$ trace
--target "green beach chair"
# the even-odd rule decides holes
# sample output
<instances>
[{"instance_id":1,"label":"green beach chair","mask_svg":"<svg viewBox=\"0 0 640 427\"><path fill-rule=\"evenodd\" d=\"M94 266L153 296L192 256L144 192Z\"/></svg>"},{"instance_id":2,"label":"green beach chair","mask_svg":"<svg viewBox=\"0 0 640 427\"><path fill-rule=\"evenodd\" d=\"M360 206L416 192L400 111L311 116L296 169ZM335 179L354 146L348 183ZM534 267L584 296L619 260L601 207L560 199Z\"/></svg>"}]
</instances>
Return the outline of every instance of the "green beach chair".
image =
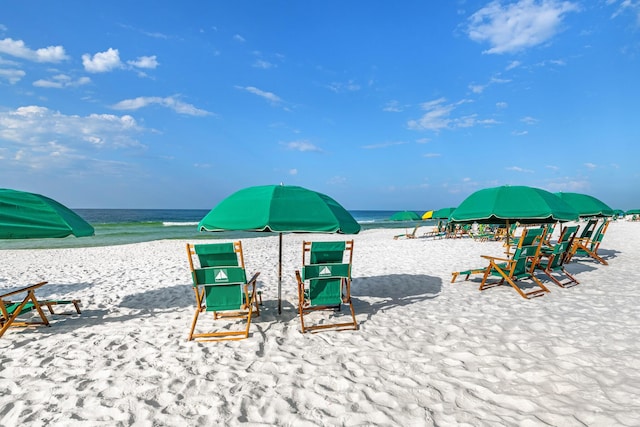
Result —
<instances>
[{"instance_id":1,"label":"green beach chair","mask_svg":"<svg viewBox=\"0 0 640 427\"><path fill-rule=\"evenodd\" d=\"M529 299L535 297L540 296L549 291L539 279L534 274L544 236L545 230L544 226L538 228L524 229L515 250L512 258L508 259L485 255L481 256L489 261L489 265L485 270L483 278L479 288L482 291L503 284L506 282L514 288L522 298ZM538 289L524 291L517 283L529 278ZM497 276L499 280L490 282L487 280L492 276Z\"/></svg>"},{"instance_id":2,"label":"green beach chair","mask_svg":"<svg viewBox=\"0 0 640 427\"><path fill-rule=\"evenodd\" d=\"M566 262L569 258L572 247L573 241L580 226L568 226L563 229L560 237L556 243L552 248L542 248L536 267L547 275L554 283L563 288L571 287L579 284L578 280L566 271L565 266Z\"/></svg>"},{"instance_id":3,"label":"green beach chair","mask_svg":"<svg viewBox=\"0 0 640 427\"><path fill-rule=\"evenodd\" d=\"M18 326L23 327L42 325L49 326L49 322L41 308L41 304L37 299L35 295L35 290L46 284L48 282L42 282L32 285L0 295L0 338L9 328ZM17 317L36 309L41 321L17 321ZM10 301L6 299L21 294L25 294L21 300L17 301Z\"/></svg>"},{"instance_id":4,"label":"green beach chair","mask_svg":"<svg viewBox=\"0 0 640 427\"><path fill-rule=\"evenodd\" d=\"M303 242L303 264L302 271L296 269L295 273L298 284L298 294L299 298L298 305L302 333L330 328L342 330L347 329L356 330L358 327L350 294L351 278L351 269L353 249L353 240L349 241L325 242ZM351 321L335 323L323 323L312 325L305 325L305 316L315 311L324 310L339 311L343 303L350 307Z\"/></svg>"},{"instance_id":5,"label":"green beach chair","mask_svg":"<svg viewBox=\"0 0 640 427\"><path fill-rule=\"evenodd\" d=\"M256 289L256 283L259 272L254 274L251 279L247 281L241 241L230 243L201 244L197 245L187 244L187 251L196 300L196 307L189 335L188 340L213 341L246 339L249 335L252 316L260 316L259 307ZM201 333L195 333L196 326L200 312L213 312L214 321L223 318L246 319L246 327L242 330L229 330Z\"/></svg>"}]
</instances>

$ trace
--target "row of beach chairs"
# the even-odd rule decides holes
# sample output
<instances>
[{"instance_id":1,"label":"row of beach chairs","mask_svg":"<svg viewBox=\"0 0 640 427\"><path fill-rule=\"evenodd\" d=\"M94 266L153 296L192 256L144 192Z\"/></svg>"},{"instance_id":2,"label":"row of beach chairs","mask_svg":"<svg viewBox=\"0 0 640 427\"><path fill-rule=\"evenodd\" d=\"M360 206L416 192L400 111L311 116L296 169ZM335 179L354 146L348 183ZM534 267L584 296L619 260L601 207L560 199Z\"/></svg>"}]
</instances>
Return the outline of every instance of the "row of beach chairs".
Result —
<instances>
[{"instance_id":1,"label":"row of beach chairs","mask_svg":"<svg viewBox=\"0 0 640 427\"><path fill-rule=\"evenodd\" d=\"M525 228L515 242L512 256L508 246L507 257L481 256L489 263L485 267L453 272L451 282L454 283L458 277L463 277L467 281L471 275L483 274L479 287L481 291L500 285L507 284L512 286L522 297L527 299L543 295L550 291L535 274L542 273L554 283L563 288L574 286L579 284L576 278L567 271L565 267L576 256L588 256L604 265L608 265L607 261L598 254L598 250L609 225L610 221L605 219L596 229L597 219L591 219L586 224L581 234L578 234L579 225L568 226L563 228L557 241L552 244L551 239L552 227L548 226ZM525 280L530 280L535 287L526 290L518 285Z\"/></svg>"}]
</instances>

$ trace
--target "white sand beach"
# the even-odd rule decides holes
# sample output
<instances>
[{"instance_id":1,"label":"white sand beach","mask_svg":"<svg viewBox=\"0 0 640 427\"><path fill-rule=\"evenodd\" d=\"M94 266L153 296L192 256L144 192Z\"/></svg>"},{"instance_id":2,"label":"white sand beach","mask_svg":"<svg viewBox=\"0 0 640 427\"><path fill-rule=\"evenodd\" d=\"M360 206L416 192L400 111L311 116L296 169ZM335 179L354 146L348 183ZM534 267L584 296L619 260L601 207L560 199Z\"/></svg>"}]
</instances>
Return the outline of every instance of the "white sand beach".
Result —
<instances>
[{"instance_id":1,"label":"white sand beach","mask_svg":"<svg viewBox=\"0 0 640 427\"><path fill-rule=\"evenodd\" d=\"M581 284L565 290L546 280L551 293L525 301L508 285L480 292L473 281L450 283L452 271L487 265L480 254L502 255L502 243L455 239L392 239L398 230L367 230L356 236L284 235L283 313L277 315L277 234L260 234L242 241L248 273L260 271L259 285L264 299L261 316L253 320L249 339L219 343L186 341L195 306L184 241L169 240L110 247L0 251L0 290L9 290L45 279L50 283L37 291L42 298L81 298L82 315L50 316L51 327L11 328L0 340L0 425L111 426L248 425L308 426L639 426L640 416L640 223L617 221L610 226L599 251L609 262L608 267L581 257L567 267ZM355 239L352 293L359 326L357 331L327 331L302 335L296 309L297 298L294 271L301 264L301 241L347 239ZM209 314L199 321L199 328L214 324Z\"/></svg>"}]
</instances>

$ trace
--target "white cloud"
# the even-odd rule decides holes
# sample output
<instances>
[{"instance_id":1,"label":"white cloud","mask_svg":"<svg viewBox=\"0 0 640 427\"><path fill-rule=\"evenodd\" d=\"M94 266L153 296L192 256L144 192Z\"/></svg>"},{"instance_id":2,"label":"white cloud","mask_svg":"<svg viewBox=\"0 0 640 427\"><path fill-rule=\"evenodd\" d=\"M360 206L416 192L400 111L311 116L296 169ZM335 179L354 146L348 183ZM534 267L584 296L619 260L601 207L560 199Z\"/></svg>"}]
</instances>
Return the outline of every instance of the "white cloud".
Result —
<instances>
[{"instance_id":1,"label":"white cloud","mask_svg":"<svg viewBox=\"0 0 640 427\"><path fill-rule=\"evenodd\" d=\"M62 74L54 76L47 80L43 79L38 80L33 82L33 86L45 88L55 88L76 87L88 84L91 82L91 79L87 77L82 77L74 80L69 76Z\"/></svg>"},{"instance_id":2,"label":"white cloud","mask_svg":"<svg viewBox=\"0 0 640 427\"><path fill-rule=\"evenodd\" d=\"M496 104L496 108L500 109L504 109L508 107L508 103L506 102L497 102Z\"/></svg>"},{"instance_id":3,"label":"white cloud","mask_svg":"<svg viewBox=\"0 0 640 427\"><path fill-rule=\"evenodd\" d=\"M241 89L261 97L269 101L273 104L277 104L283 101L280 97L271 92L264 91L252 86L243 87L237 86L237 88Z\"/></svg>"},{"instance_id":4,"label":"white cloud","mask_svg":"<svg viewBox=\"0 0 640 427\"><path fill-rule=\"evenodd\" d=\"M520 121L529 125L531 125L535 124L539 122L539 120L534 118L530 116L526 116L522 118L521 117Z\"/></svg>"},{"instance_id":5,"label":"white cloud","mask_svg":"<svg viewBox=\"0 0 640 427\"><path fill-rule=\"evenodd\" d=\"M439 99L421 104L422 109L427 111L419 120L411 120L407 123L410 129L419 130L430 130L437 131L448 128L452 120L449 117L455 106L452 104L445 104L446 98L439 98Z\"/></svg>"},{"instance_id":6,"label":"white cloud","mask_svg":"<svg viewBox=\"0 0 640 427\"><path fill-rule=\"evenodd\" d=\"M387 104L383 107L383 111L390 112L402 112L403 110L398 101L394 100L387 102Z\"/></svg>"},{"instance_id":7,"label":"white cloud","mask_svg":"<svg viewBox=\"0 0 640 427\"><path fill-rule=\"evenodd\" d=\"M283 143L287 149L295 151L306 152L321 152L322 150L318 147L306 140L300 140L298 141L294 141L286 143Z\"/></svg>"},{"instance_id":8,"label":"white cloud","mask_svg":"<svg viewBox=\"0 0 640 427\"><path fill-rule=\"evenodd\" d=\"M532 173L535 171L528 169L523 168L516 166L510 166L512 167L507 167L504 169L511 171L523 173Z\"/></svg>"},{"instance_id":9,"label":"white cloud","mask_svg":"<svg viewBox=\"0 0 640 427\"><path fill-rule=\"evenodd\" d=\"M528 131L524 130L525 131L512 131L511 134L515 136L523 136L528 134Z\"/></svg>"},{"instance_id":10,"label":"white cloud","mask_svg":"<svg viewBox=\"0 0 640 427\"><path fill-rule=\"evenodd\" d=\"M16 69L0 69L0 78L5 79L11 84L15 84L21 80L26 74L24 71Z\"/></svg>"},{"instance_id":11,"label":"white cloud","mask_svg":"<svg viewBox=\"0 0 640 427\"><path fill-rule=\"evenodd\" d=\"M477 114L473 114L454 118L450 117L452 113L459 105L471 102L467 100L462 100L452 104L447 104L445 98L439 98L439 99L421 104L422 109L427 111L419 120L410 120L407 124L408 128L412 130L429 130L438 132L443 129L466 128L478 125L493 125L499 123L493 119L478 119Z\"/></svg>"},{"instance_id":12,"label":"white cloud","mask_svg":"<svg viewBox=\"0 0 640 427\"><path fill-rule=\"evenodd\" d=\"M151 56L145 56L139 57L134 61L127 61L127 64L137 68L152 69L156 69L159 64L155 55Z\"/></svg>"},{"instance_id":13,"label":"white cloud","mask_svg":"<svg viewBox=\"0 0 640 427\"><path fill-rule=\"evenodd\" d=\"M616 0L607 0L607 4L611 5L615 4L616 8L617 8L612 15L612 18L615 18L624 13L629 12L636 15L636 23L640 26L640 1L635 0L622 0L619 2Z\"/></svg>"},{"instance_id":14,"label":"white cloud","mask_svg":"<svg viewBox=\"0 0 640 427\"><path fill-rule=\"evenodd\" d=\"M362 148L367 149L376 149L389 147L394 146L407 144L407 142L405 141L389 141L391 142L387 142L376 144L372 144L363 146Z\"/></svg>"},{"instance_id":15,"label":"white cloud","mask_svg":"<svg viewBox=\"0 0 640 427\"><path fill-rule=\"evenodd\" d=\"M6 54L23 59L36 62L47 63L57 63L62 61L68 59L64 49L62 46L49 46L45 48L40 48L35 50L28 48L22 40L14 40L10 38L0 40L0 53Z\"/></svg>"},{"instance_id":16,"label":"white cloud","mask_svg":"<svg viewBox=\"0 0 640 427\"><path fill-rule=\"evenodd\" d=\"M275 67L276 67L276 65L269 62L261 59L257 59L252 65L253 67L258 68L265 69L269 69Z\"/></svg>"},{"instance_id":17,"label":"white cloud","mask_svg":"<svg viewBox=\"0 0 640 427\"><path fill-rule=\"evenodd\" d=\"M426 158L432 158L439 157L442 155L438 153L426 153L422 156Z\"/></svg>"},{"instance_id":18,"label":"white cloud","mask_svg":"<svg viewBox=\"0 0 640 427\"><path fill-rule=\"evenodd\" d=\"M83 54L82 57L83 66L87 72L98 73L108 72L122 67L122 63L120 59L118 49L109 48L107 51L94 54L93 57L89 54Z\"/></svg>"},{"instance_id":19,"label":"white cloud","mask_svg":"<svg viewBox=\"0 0 640 427\"><path fill-rule=\"evenodd\" d=\"M552 0L522 0L504 5L499 0L495 0L475 13L469 19L468 34L471 40L478 42L488 42L491 47L483 53L493 54L514 53L547 42L561 30L562 20L567 13L579 11L579 4L568 1Z\"/></svg>"},{"instance_id":20,"label":"white cloud","mask_svg":"<svg viewBox=\"0 0 640 427\"><path fill-rule=\"evenodd\" d=\"M199 109L192 105L181 101L173 97L138 97L132 99L122 100L111 107L117 110L137 110L152 105L159 105L171 109L180 114L195 116L205 116L213 114L201 109Z\"/></svg>"},{"instance_id":21,"label":"white cloud","mask_svg":"<svg viewBox=\"0 0 640 427\"><path fill-rule=\"evenodd\" d=\"M143 147L135 138L135 134L145 131L130 115L119 116L106 114L91 114L86 116L68 115L39 106L25 106L12 111L0 112L0 138L6 146L16 147L16 153L43 153L60 155L65 153L58 147L54 147L54 141L64 141L65 146L77 149L86 149L90 147L110 148Z\"/></svg>"},{"instance_id":22,"label":"white cloud","mask_svg":"<svg viewBox=\"0 0 640 427\"><path fill-rule=\"evenodd\" d=\"M234 40L240 42L245 42L245 38L238 34L235 34L233 37Z\"/></svg>"},{"instance_id":23,"label":"white cloud","mask_svg":"<svg viewBox=\"0 0 640 427\"><path fill-rule=\"evenodd\" d=\"M515 60L509 63L506 68L507 71L514 69L520 66L522 62Z\"/></svg>"},{"instance_id":24,"label":"white cloud","mask_svg":"<svg viewBox=\"0 0 640 427\"><path fill-rule=\"evenodd\" d=\"M331 90L336 93L351 92L360 90L361 86L352 80L345 83L337 82L333 82L326 86Z\"/></svg>"},{"instance_id":25,"label":"white cloud","mask_svg":"<svg viewBox=\"0 0 640 427\"><path fill-rule=\"evenodd\" d=\"M291 169L290 169L288 173L290 173L288 174L294 176L298 174L298 170L295 168Z\"/></svg>"},{"instance_id":26,"label":"white cloud","mask_svg":"<svg viewBox=\"0 0 640 427\"><path fill-rule=\"evenodd\" d=\"M594 169L598 167L597 165L593 163L587 162L588 163L584 163L584 166L590 169Z\"/></svg>"}]
</instances>

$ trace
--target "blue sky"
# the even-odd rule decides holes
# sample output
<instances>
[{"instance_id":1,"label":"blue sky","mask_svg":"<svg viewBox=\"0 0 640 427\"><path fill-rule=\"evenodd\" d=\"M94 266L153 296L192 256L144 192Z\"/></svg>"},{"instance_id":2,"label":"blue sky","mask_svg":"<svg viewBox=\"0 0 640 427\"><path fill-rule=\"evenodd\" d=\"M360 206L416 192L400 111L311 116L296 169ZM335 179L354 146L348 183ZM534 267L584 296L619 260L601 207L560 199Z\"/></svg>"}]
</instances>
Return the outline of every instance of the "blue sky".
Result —
<instances>
[{"instance_id":1,"label":"blue sky","mask_svg":"<svg viewBox=\"0 0 640 427\"><path fill-rule=\"evenodd\" d=\"M282 183L302 186L328 194L349 209L427 210L456 205L476 189L506 184L535 186L550 190L590 193L617 209L640 208L640 122L640 0L400 1L121 1L48 1L4 2L0 16L0 186L45 194L73 208L209 208L241 187Z\"/></svg>"}]
</instances>

